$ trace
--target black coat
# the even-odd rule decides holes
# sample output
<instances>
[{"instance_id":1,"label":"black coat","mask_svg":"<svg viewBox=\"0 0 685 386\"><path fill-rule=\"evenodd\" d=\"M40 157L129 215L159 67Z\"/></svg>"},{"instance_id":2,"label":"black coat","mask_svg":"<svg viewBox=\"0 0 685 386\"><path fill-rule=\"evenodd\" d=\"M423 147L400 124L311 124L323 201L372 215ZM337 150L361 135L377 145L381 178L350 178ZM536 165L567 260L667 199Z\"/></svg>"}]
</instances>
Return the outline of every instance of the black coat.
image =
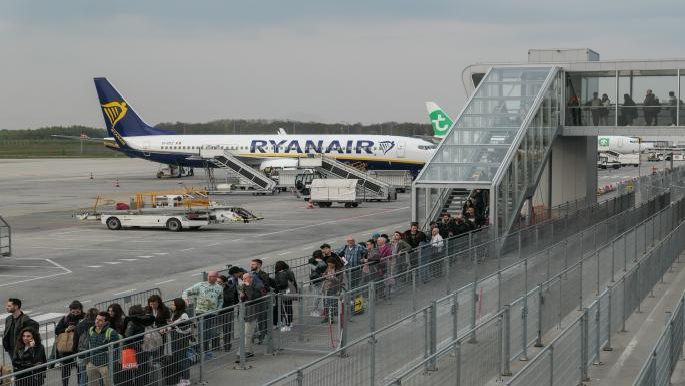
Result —
<instances>
[{"instance_id":1,"label":"black coat","mask_svg":"<svg viewBox=\"0 0 685 386\"><path fill-rule=\"evenodd\" d=\"M16 350L12 358L12 364L15 372L31 368L47 362L44 347L39 342L34 347L27 350L22 349ZM42 367L17 377L19 379L23 379L29 377L33 377L31 384L36 385L40 385L44 384L46 368Z\"/></svg>"},{"instance_id":2,"label":"black coat","mask_svg":"<svg viewBox=\"0 0 685 386\"><path fill-rule=\"evenodd\" d=\"M146 313L154 318L153 326L156 328L166 326L171 318L171 313L168 307L163 304L159 306L157 316L153 316L152 309L148 306L146 309Z\"/></svg>"},{"instance_id":3,"label":"black coat","mask_svg":"<svg viewBox=\"0 0 685 386\"><path fill-rule=\"evenodd\" d=\"M39 324L23 312L16 320L11 315L6 318L5 323L5 328L2 341L5 351L11 354L18 340L20 331L27 327L32 327L37 333L39 330Z\"/></svg>"}]
</instances>

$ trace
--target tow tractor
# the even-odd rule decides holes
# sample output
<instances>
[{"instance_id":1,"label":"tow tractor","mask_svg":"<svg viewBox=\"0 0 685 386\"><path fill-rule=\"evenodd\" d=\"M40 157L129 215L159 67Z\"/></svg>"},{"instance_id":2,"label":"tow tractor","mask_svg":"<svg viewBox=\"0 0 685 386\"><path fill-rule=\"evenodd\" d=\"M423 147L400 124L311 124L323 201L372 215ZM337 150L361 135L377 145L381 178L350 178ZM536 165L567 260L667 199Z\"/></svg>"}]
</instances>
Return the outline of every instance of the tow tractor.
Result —
<instances>
[{"instance_id":1,"label":"tow tractor","mask_svg":"<svg viewBox=\"0 0 685 386\"><path fill-rule=\"evenodd\" d=\"M160 167L156 175L158 179L167 178L176 178L189 177L194 176L194 170L195 169L176 165L171 165L164 166L160 166Z\"/></svg>"},{"instance_id":2,"label":"tow tractor","mask_svg":"<svg viewBox=\"0 0 685 386\"><path fill-rule=\"evenodd\" d=\"M186 229L194 230L212 224L220 224L236 222L246 223L264 219L243 208L224 205L211 200L205 191L188 189L181 191L177 191L146 193L138 193L130 197L129 202L114 199L101 196L97 197L94 206L75 215L79 220L98 220L110 230L117 230L127 227L143 227L164 228L176 232Z\"/></svg>"}]
</instances>

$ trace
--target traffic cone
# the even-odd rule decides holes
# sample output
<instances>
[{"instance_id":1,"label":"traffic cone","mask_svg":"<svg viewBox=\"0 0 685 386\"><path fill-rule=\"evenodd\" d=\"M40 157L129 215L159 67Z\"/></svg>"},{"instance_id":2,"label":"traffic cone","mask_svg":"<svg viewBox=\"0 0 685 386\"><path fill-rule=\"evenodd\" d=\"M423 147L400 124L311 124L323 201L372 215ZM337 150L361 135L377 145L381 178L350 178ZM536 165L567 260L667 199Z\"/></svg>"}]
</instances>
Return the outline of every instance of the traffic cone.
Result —
<instances>
[{"instance_id":1,"label":"traffic cone","mask_svg":"<svg viewBox=\"0 0 685 386\"><path fill-rule=\"evenodd\" d=\"M314 208L313 204L311 200L310 199L307 203L307 207L305 208L310 209L314 209Z\"/></svg>"},{"instance_id":2,"label":"traffic cone","mask_svg":"<svg viewBox=\"0 0 685 386\"><path fill-rule=\"evenodd\" d=\"M116 188L120 187L118 179L118 177L116 178L116 182L114 186L114 187L118 187Z\"/></svg>"}]
</instances>

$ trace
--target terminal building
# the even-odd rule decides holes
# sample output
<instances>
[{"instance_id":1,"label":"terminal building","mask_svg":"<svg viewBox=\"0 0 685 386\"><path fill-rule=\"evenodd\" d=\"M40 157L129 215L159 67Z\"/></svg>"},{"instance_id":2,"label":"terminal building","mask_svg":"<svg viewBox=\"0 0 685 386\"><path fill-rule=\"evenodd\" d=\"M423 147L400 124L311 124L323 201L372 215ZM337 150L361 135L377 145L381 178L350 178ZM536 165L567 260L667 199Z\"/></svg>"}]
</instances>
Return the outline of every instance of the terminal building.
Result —
<instances>
[{"instance_id":1,"label":"terminal building","mask_svg":"<svg viewBox=\"0 0 685 386\"><path fill-rule=\"evenodd\" d=\"M487 219L494 235L505 235L523 218L532 219L534 206L552 207L574 200L596 201L597 175L597 137L601 135L632 136L676 143L685 122L682 103L681 84L685 60L621 60L601 61L598 52L588 49L529 50L527 63L481 63L470 65L463 71L462 79L469 98L449 132L413 184L412 219L425 228L443 213L452 213L478 190L487 206Z\"/></svg>"}]
</instances>

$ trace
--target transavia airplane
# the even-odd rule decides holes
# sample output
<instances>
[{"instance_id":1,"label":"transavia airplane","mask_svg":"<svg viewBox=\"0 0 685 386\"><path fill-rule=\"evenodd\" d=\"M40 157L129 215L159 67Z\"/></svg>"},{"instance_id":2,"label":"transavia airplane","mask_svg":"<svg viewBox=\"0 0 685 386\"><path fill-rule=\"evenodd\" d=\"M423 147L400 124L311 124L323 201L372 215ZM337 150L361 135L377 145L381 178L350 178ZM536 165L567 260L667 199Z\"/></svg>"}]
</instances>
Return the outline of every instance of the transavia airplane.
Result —
<instances>
[{"instance_id":1,"label":"transavia airplane","mask_svg":"<svg viewBox=\"0 0 685 386\"><path fill-rule=\"evenodd\" d=\"M282 131L275 135L181 135L153 128L145 123L106 78L95 78L94 80L109 137L97 141L104 141L107 146L122 152L131 157L140 158L159 163L189 167L204 167L206 162L199 158L200 149L222 149L229 152L243 161L261 169L265 167L284 167L295 166L297 157L306 157L311 154L325 154L344 162L357 164L361 162L369 169L386 169L409 170L416 174L434 153L436 146L429 142L415 138L396 136L362 135L289 135Z\"/></svg>"},{"instance_id":2,"label":"transavia airplane","mask_svg":"<svg viewBox=\"0 0 685 386\"><path fill-rule=\"evenodd\" d=\"M640 138L623 136L598 136L598 152L602 152L611 151L623 154L637 153L641 151L653 148L654 144L650 142L640 142ZM426 106L432 125L434 133L436 138L444 137L447 134L453 123L452 119L434 102L428 101Z\"/></svg>"}]
</instances>

